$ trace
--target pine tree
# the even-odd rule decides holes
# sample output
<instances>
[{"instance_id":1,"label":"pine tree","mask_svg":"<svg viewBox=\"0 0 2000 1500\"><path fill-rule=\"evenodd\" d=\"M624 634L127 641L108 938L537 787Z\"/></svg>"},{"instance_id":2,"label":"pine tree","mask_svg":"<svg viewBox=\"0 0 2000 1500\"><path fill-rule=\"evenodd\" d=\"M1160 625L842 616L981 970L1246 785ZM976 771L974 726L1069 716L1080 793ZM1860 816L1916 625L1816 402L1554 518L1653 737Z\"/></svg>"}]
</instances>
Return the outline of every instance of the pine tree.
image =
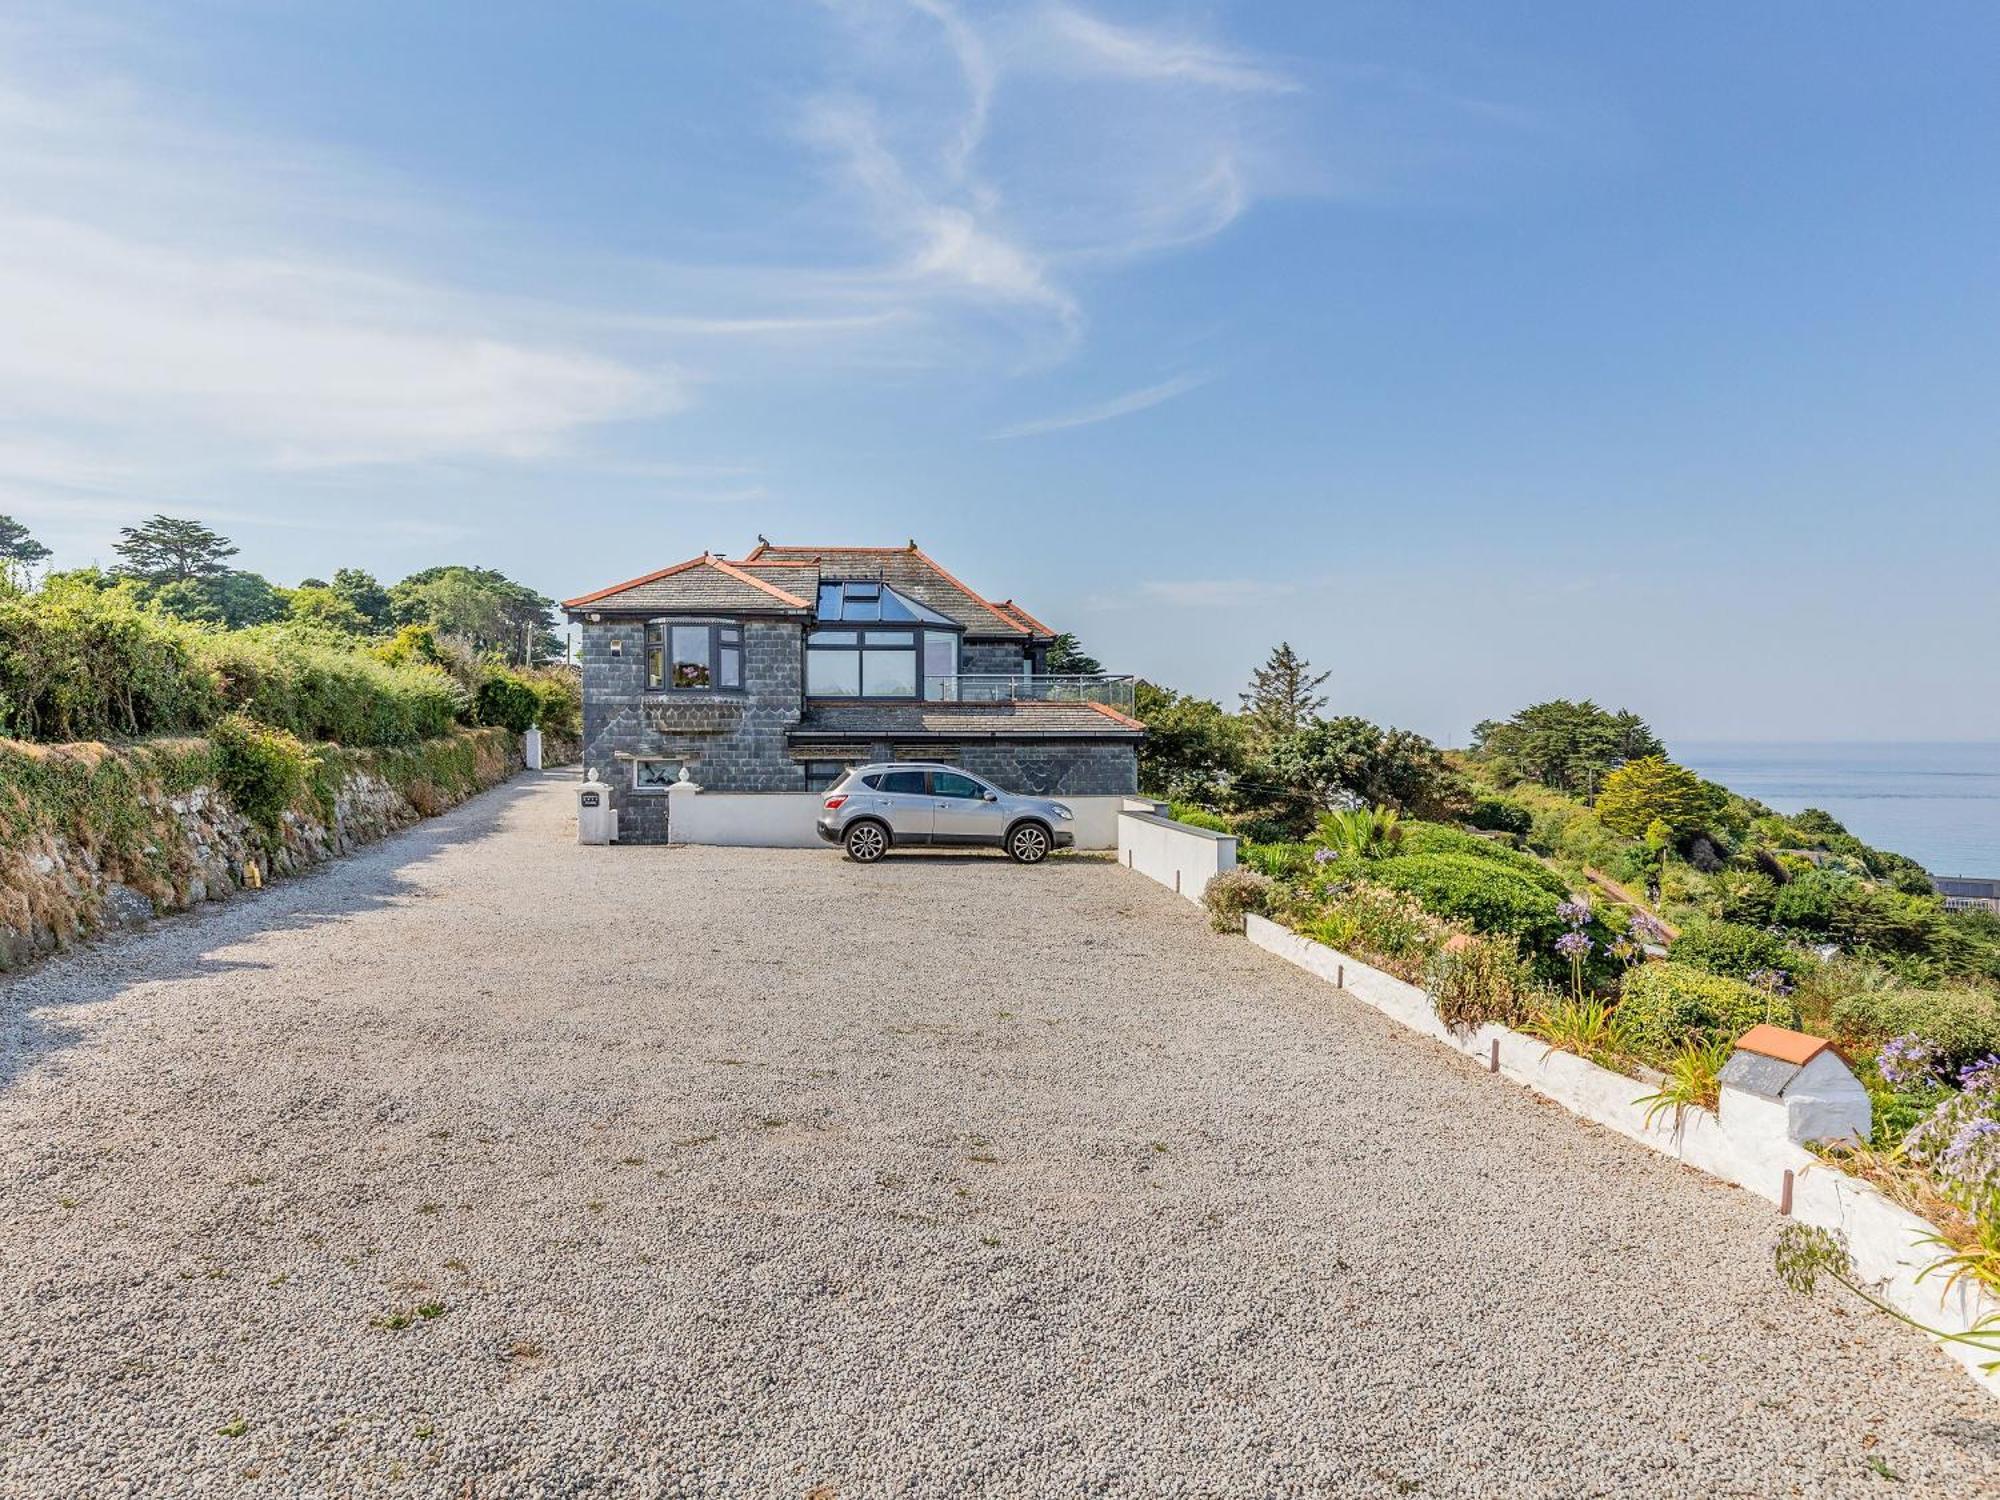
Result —
<instances>
[{"instance_id":1,"label":"pine tree","mask_svg":"<svg viewBox=\"0 0 2000 1500\"><path fill-rule=\"evenodd\" d=\"M240 550L212 529L192 520L157 515L140 526L120 528L122 540L113 546L122 561L119 571L158 584L217 578L231 571L226 561Z\"/></svg>"},{"instance_id":2,"label":"pine tree","mask_svg":"<svg viewBox=\"0 0 2000 1500\"><path fill-rule=\"evenodd\" d=\"M1101 675L1104 669L1098 660L1084 651L1077 636L1069 631L1055 635L1048 648L1046 659L1046 671L1052 675L1073 675L1092 676Z\"/></svg>"},{"instance_id":3,"label":"pine tree","mask_svg":"<svg viewBox=\"0 0 2000 1500\"><path fill-rule=\"evenodd\" d=\"M12 579L17 571L23 572L49 557L50 550L31 536L26 527L9 516L0 515L0 579Z\"/></svg>"},{"instance_id":4,"label":"pine tree","mask_svg":"<svg viewBox=\"0 0 2000 1500\"><path fill-rule=\"evenodd\" d=\"M1312 673L1310 663L1296 653L1287 641L1274 650L1262 667L1253 671L1248 691L1241 693L1242 715L1253 737L1265 744L1296 733L1312 722L1329 699L1316 691L1330 676L1330 672Z\"/></svg>"}]
</instances>

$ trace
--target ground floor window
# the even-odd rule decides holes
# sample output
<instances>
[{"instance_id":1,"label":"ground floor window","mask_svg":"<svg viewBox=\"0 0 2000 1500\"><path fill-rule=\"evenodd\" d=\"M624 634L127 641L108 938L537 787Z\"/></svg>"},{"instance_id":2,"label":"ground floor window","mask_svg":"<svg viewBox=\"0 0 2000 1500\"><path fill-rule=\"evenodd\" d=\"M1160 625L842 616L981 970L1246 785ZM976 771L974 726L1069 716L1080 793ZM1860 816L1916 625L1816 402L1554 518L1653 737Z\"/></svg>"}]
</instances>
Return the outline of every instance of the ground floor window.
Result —
<instances>
[{"instance_id":1,"label":"ground floor window","mask_svg":"<svg viewBox=\"0 0 2000 1500\"><path fill-rule=\"evenodd\" d=\"M849 768L848 763L837 761L810 761L805 764L805 782L807 791L816 792L827 790L843 776Z\"/></svg>"},{"instance_id":2,"label":"ground floor window","mask_svg":"<svg viewBox=\"0 0 2000 1500\"><path fill-rule=\"evenodd\" d=\"M661 758L650 758L633 760L633 789L637 791L664 791L678 780L681 767L681 761Z\"/></svg>"}]
</instances>

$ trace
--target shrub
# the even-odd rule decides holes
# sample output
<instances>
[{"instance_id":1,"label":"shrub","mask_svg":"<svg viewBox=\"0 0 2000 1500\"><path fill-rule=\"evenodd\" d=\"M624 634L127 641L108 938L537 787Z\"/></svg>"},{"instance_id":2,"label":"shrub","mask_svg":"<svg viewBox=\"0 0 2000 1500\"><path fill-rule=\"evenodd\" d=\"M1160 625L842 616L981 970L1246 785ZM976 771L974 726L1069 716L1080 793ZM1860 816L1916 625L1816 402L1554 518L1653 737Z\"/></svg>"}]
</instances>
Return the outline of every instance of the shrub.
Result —
<instances>
[{"instance_id":1,"label":"shrub","mask_svg":"<svg viewBox=\"0 0 2000 1500\"><path fill-rule=\"evenodd\" d=\"M1267 877L1248 869L1235 869L1215 875L1203 891L1202 902L1209 912L1212 927L1219 932L1242 932L1246 913L1267 914L1270 908L1274 883Z\"/></svg>"},{"instance_id":2,"label":"shrub","mask_svg":"<svg viewBox=\"0 0 2000 1500\"><path fill-rule=\"evenodd\" d=\"M309 750L297 738L281 730L266 727L239 713L220 719L210 733L219 783L236 810L269 834L275 834L285 812L302 799L315 766Z\"/></svg>"},{"instance_id":3,"label":"shrub","mask_svg":"<svg viewBox=\"0 0 2000 1500\"><path fill-rule=\"evenodd\" d=\"M1498 798L1484 798L1476 800L1465 820L1475 828L1512 834L1518 837L1527 837L1533 826L1533 815L1528 809L1518 803Z\"/></svg>"},{"instance_id":4,"label":"shrub","mask_svg":"<svg viewBox=\"0 0 2000 1500\"><path fill-rule=\"evenodd\" d=\"M1498 842L1441 824L1415 822L1402 825L1399 852L1405 855L1424 854L1462 855L1489 861L1515 873L1541 887L1560 901L1570 894L1567 882L1534 857Z\"/></svg>"},{"instance_id":5,"label":"shrub","mask_svg":"<svg viewBox=\"0 0 2000 1500\"><path fill-rule=\"evenodd\" d=\"M1313 869L1314 846L1298 843L1279 844L1243 844L1238 853L1242 864L1276 881L1290 881L1302 878Z\"/></svg>"},{"instance_id":6,"label":"shrub","mask_svg":"<svg viewBox=\"0 0 2000 1500\"><path fill-rule=\"evenodd\" d=\"M1520 1025L1528 1018L1536 988L1529 966L1521 959L1517 943L1511 938L1496 936L1472 937L1457 933L1432 955L1425 971L1425 986L1439 1018L1453 1028L1470 1029L1483 1024Z\"/></svg>"},{"instance_id":7,"label":"shrub","mask_svg":"<svg viewBox=\"0 0 2000 1500\"><path fill-rule=\"evenodd\" d=\"M1987 1055L2000 1052L2000 995L1981 987L1919 988L1891 984L1855 992L1836 999L1831 1010L1834 1027L1844 1037L1869 1043L1881 1043L1899 1036L1915 1036L1928 1046L1940 1070L1949 1074Z\"/></svg>"},{"instance_id":8,"label":"shrub","mask_svg":"<svg viewBox=\"0 0 2000 1500\"><path fill-rule=\"evenodd\" d=\"M1423 966L1448 935L1448 929L1409 894L1367 881L1357 880L1341 888L1301 928L1308 936L1414 980L1421 977Z\"/></svg>"},{"instance_id":9,"label":"shrub","mask_svg":"<svg viewBox=\"0 0 2000 1500\"><path fill-rule=\"evenodd\" d=\"M527 673L526 677L539 699L538 722L545 733L569 736L580 736L582 726L580 678L576 673L556 668L546 668Z\"/></svg>"},{"instance_id":10,"label":"shrub","mask_svg":"<svg viewBox=\"0 0 2000 1500\"><path fill-rule=\"evenodd\" d=\"M1223 833L1232 832L1229 822L1219 814L1191 804L1175 802L1169 804L1169 816L1175 821L1188 826Z\"/></svg>"},{"instance_id":11,"label":"shrub","mask_svg":"<svg viewBox=\"0 0 2000 1500\"><path fill-rule=\"evenodd\" d=\"M1672 961L1709 972L1744 980L1761 971L1798 972L1803 957L1781 939L1760 929L1726 921L1699 919L1690 922L1670 947Z\"/></svg>"},{"instance_id":12,"label":"shrub","mask_svg":"<svg viewBox=\"0 0 2000 1500\"><path fill-rule=\"evenodd\" d=\"M1479 931L1512 935L1531 951L1547 950L1566 926L1557 912L1560 897L1545 886L1497 861L1470 854L1426 853L1400 856L1380 863L1375 878L1415 896L1433 915L1466 922Z\"/></svg>"},{"instance_id":13,"label":"shrub","mask_svg":"<svg viewBox=\"0 0 2000 1500\"><path fill-rule=\"evenodd\" d=\"M505 728L517 734L537 725L542 700L534 685L510 672L496 669L481 684L475 697L475 716L479 724Z\"/></svg>"},{"instance_id":14,"label":"shrub","mask_svg":"<svg viewBox=\"0 0 2000 1500\"><path fill-rule=\"evenodd\" d=\"M1636 1046L1652 1058L1671 1058L1687 1040L1736 1039L1755 1024L1766 1022L1788 1027L1797 1025L1797 1010L1789 998L1731 978L1670 961L1640 965L1627 973L1618 1010Z\"/></svg>"},{"instance_id":15,"label":"shrub","mask_svg":"<svg viewBox=\"0 0 2000 1500\"><path fill-rule=\"evenodd\" d=\"M1772 918L1781 925L1818 935L1829 934L1833 928L1837 909L1848 888L1856 884L1854 877L1841 871L1810 868L1778 889L1773 899Z\"/></svg>"}]
</instances>

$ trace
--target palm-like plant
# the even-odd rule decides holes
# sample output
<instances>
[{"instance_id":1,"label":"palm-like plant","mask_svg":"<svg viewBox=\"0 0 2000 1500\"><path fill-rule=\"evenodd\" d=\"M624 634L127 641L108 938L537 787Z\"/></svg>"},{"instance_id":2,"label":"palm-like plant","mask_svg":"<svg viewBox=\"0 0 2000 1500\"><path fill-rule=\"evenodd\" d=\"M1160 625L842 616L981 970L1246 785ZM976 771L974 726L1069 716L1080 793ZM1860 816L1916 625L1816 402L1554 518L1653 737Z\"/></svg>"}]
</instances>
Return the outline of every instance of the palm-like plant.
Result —
<instances>
[{"instance_id":1,"label":"palm-like plant","mask_svg":"<svg viewBox=\"0 0 2000 1500\"><path fill-rule=\"evenodd\" d=\"M1343 857L1368 858L1390 853L1403 837L1399 813L1393 808L1378 806L1371 808L1353 808L1323 813L1318 821L1317 838L1322 845Z\"/></svg>"}]
</instances>

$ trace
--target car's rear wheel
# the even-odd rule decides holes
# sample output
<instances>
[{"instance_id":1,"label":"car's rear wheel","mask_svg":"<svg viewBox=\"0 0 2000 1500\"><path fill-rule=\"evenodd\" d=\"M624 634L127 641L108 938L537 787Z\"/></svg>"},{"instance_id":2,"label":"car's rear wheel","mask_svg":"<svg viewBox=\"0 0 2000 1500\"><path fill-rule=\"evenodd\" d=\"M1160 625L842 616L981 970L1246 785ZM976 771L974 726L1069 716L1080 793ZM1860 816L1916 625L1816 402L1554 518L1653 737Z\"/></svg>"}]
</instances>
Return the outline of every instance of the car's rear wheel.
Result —
<instances>
[{"instance_id":1,"label":"car's rear wheel","mask_svg":"<svg viewBox=\"0 0 2000 1500\"><path fill-rule=\"evenodd\" d=\"M1006 851L1016 862L1027 864L1040 863L1048 854L1052 845L1047 829L1036 823L1025 823L1017 826L1009 832L1006 843Z\"/></svg>"},{"instance_id":2,"label":"car's rear wheel","mask_svg":"<svg viewBox=\"0 0 2000 1500\"><path fill-rule=\"evenodd\" d=\"M880 824L870 821L860 821L848 829L843 840L846 854L853 861L864 864L876 862L887 852L889 841L887 833Z\"/></svg>"}]
</instances>

